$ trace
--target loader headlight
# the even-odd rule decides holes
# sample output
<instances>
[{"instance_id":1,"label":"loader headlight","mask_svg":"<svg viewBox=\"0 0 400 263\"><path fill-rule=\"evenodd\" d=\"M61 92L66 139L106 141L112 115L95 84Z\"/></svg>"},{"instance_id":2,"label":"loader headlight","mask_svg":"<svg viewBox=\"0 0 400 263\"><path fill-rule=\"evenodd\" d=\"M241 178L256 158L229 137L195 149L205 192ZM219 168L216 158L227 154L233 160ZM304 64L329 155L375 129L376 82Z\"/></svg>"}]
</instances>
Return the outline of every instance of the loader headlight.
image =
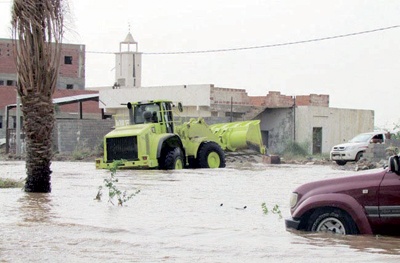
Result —
<instances>
[{"instance_id":1,"label":"loader headlight","mask_svg":"<svg viewBox=\"0 0 400 263\"><path fill-rule=\"evenodd\" d=\"M293 192L290 197L290 207L292 208L296 206L298 201L298 193Z\"/></svg>"}]
</instances>

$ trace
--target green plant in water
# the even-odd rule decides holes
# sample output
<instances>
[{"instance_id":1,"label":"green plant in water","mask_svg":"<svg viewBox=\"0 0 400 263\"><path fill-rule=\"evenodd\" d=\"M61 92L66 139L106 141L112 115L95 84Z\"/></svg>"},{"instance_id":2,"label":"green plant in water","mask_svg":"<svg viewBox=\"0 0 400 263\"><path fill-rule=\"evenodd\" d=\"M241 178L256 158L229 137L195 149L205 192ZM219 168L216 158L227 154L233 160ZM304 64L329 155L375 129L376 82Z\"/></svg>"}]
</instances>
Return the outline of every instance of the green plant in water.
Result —
<instances>
[{"instance_id":1,"label":"green plant in water","mask_svg":"<svg viewBox=\"0 0 400 263\"><path fill-rule=\"evenodd\" d=\"M110 169L111 173L109 178L104 179L104 186L109 189L108 190L108 195L109 199L108 202L110 202L113 206L114 204L114 199L118 199L117 200L119 206L124 206L122 205L140 192L140 190L135 191L134 193L128 194L127 191L121 191L116 184L117 182L118 184L118 178L116 178L117 167L121 165L123 162L122 160L120 161L114 161ZM101 200L103 186L99 186L99 189L97 194L95 198L97 200Z\"/></svg>"},{"instance_id":2,"label":"green plant in water","mask_svg":"<svg viewBox=\"0 0 400 263\"><path fill-rule=\"evenodd\" d=\"M267 207L265 202L264 201L261 205L262 207L263 213L267 215L269 211Z\"/></svg>"},{"instance_id":3,"label":"green plant in water","mask_svg":"<svg viewBox=\"0 0 400 263\"><path fill-rule=\"evenodd\" d=\"M24 186L24 182L22 181L18 181L11 179L6 179L0 178L0 188L22 188Z\"/></svg>"},{"instance_id":4,"label":"green plant in water","mask_svg":"<svg viewBox=\"0 0 400 263\"><path fill-rule=\"evenodd\" d=\"M279 217L279 219L282 219L282 215L279 207L277 204L275 204L271 211L272 211L273 214L277 214ZM263 212L263 213L267 215L269 212L269 210L265 202L264 201L261 205Z\"/></svg>"},{"instance_id":5,"label":"green plant in water","mask_svg":"<svg viewBox=\"0 0 400 263\"><path fill-rule=\"evenodd\" d=\"M280 220L282 217L281 211L278 205L276 203L272 210L272 213L275 214L279 215Z\"/></svg>"}]
</instances>

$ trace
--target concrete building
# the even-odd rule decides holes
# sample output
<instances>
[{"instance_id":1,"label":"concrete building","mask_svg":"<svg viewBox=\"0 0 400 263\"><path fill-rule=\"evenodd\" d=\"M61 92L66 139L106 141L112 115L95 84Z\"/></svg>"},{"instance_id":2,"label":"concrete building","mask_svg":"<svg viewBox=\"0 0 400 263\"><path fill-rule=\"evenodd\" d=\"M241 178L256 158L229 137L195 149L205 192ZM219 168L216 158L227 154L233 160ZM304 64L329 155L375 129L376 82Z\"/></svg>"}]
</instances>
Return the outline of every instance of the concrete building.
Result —
<instances>
[{"instance_id":1,"label":"concrete building","mask_svg":"<svg viewBox=\"0 0 400 263\"><path fill-rule=\"evenodd\" d=\"M66 89L81 90L85 89L85 45L66 44L62 44L62 49L61 60L57 85L57 89ZM15 63L16 59L13 52L13 40L9 39L0 39L0 90L2 86L16 86L17 76Z\"/></svg>"},{"instance_id":2,"label":"concrete building","mask_svg":"<svg viewBox=\"0 0 400 263\"><path fill-rule=\"evenodd\" d=\"M271 92L263 99L257 96L255 99L262 102L265 108L256 118L261 120L261 128L264 140L270 153L280 153L284 150L286 146L292 142L298 143L307 149L310 154L314 154L329 153L332 147L337 144L347 141L356 135L363 132L373 131L374 127L374 111L370 110L362 110L335 108L329 107L329 96L312 94L293 97L282 95L278 92Z\"/></svg>"}]
</instances>

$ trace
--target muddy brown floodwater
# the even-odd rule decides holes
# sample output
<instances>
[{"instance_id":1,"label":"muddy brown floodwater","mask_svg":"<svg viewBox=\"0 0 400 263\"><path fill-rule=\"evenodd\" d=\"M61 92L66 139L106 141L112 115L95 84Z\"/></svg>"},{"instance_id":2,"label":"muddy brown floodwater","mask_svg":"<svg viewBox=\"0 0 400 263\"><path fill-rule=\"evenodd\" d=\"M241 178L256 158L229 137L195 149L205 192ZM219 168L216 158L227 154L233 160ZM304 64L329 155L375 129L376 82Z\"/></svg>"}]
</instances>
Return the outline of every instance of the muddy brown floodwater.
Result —
<instances>
[{"instance_id":1,"label":"muddy brown floodwater","mask_svg":"<svg viewBox=\"0 0 400 263\"><path fill-rule=\"evenodd\" d=\"M54 162L52 166L52 194L29 194L17 189L0 189L1 216L0 221L0 262L192 262L400 262L400 239L380 236L341 236L285 231L284 220L271 212L264 214L261 204L265 202L270 211L278 204L284 218L289 216L288 200L291 191L300 184L313 180L350 175L355 172L338 170L336 166L294 165L230 164L228 168L167 171L118 171L119 187L130 192L140 189L140 193L123 207L110 205L104 193L102 202L94 200L98 188L109 175L108 170L95 170L94 163ZM25 177L25 162L0 162L0 177L17 179Z\"/></svg>"}]
</instances>

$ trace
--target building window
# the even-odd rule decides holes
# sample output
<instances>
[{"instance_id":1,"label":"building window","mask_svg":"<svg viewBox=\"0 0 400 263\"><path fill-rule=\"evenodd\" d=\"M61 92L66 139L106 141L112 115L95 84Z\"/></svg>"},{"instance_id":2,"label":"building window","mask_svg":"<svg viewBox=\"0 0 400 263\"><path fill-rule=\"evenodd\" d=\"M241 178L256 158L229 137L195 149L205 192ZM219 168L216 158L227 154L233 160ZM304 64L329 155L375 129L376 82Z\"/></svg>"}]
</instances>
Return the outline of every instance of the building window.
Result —
<instances>
[{"instance_id":1,"label":"building window","mask_svg":"<svg viewBox=\"0 0 400 263\"><path fill-rule=\"evenodd\" d=\"M2 123L3 125L2 119L3 121L3 116L0 115L0 129L4 128L3 127L3 126Z\"/></svg>"},{"instance_id":2,"label":"building window","mask_svg":"<svg viewBox=\"0 0 400 263\"><path fill-rule=\"evenodd\" d=\"M67 84L66 87L66 89L73 89L73 84Z\"/></svg>"},{"instance_id":3,"label":"building window","mask_svg":"<svg viewBox=\"0 0 400 263\"><path fill-rule=\"evenodd\" d=\"M4 86L4 80L0 80L0 86Z\"/></svg>"},{"instance_id":4,"label":"building window","mask_svg":"<svg viewBox=\"0 0 400 263\"><path fill-rule=\"evenodd\" d=\"M7 80L7 86L13 86L14 82L13 80Z\"/></svg>"},{"instance_id":5,"label":"building window","mask_svg":"<svg viewBox=\"0 0 400 263\"><path fill-rule=\"evenodd\" d=\"M64 59L64 63L67 64L72 64L72 56L65 56Z\"/></svg>"}]
</instances>

